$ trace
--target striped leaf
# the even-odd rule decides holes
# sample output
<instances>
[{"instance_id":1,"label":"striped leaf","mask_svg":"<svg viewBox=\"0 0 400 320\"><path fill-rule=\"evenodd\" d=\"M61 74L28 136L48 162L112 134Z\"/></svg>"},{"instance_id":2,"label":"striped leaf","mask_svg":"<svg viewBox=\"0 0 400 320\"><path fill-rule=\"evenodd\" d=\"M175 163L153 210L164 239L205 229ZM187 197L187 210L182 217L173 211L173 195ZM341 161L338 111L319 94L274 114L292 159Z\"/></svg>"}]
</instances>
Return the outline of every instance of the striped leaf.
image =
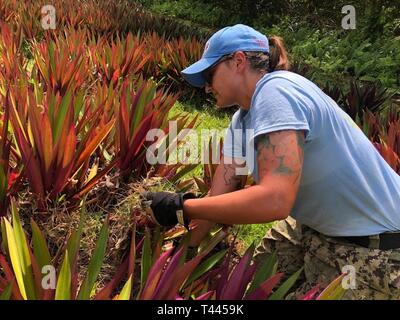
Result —
<instances>
[{"instance_id":1,"label":"striped leaf","mask_svg":"<svg viewBox=\"0 0 400 320\"><path fill-rule=\"evenodd\" d=\"M285 296L294 284L300 275L303 270L303 267L300 269L286 280L269 298L268 300L283 300Z\"/></svg>"},{"instance_id":2,"label":"striped leaf","mask_svg":"<svg viewBox=\"0 0 400 320\"><path fill-rule=\"evenodd\" d=\"M262 282L271 277L276 273L277 267L277 255L275 250L268 258L262 261L262 263L256 273L250 287L247 292L248 294L254 291Z\"/></svg>"},{"instance_id":3,"label":"striped leaf","mask_svg":"<svg viewBox=\"0 0 400 320\"><path fill-rule=\"evenodd\" d=\"M88 300L94 287L96 280L101 268L105 254L109 232L108 221L106 220L103 225L97 242L88 267L88 273L83 283L80 291L78 297L79 300Z\"/></svg>"},{"instance_id":4,"label":"striped leaf","mask_svg":"<svg viewBox=\"0 0 400 320\"><path fill-rule=\"evenodd\" d=\"M11 224L5 219L4 221L6 230L7 240L11 262L16 279L19 289L23 299L27 300L27 295L24 278L24 273L22 257L20 255L15 237Z\"/></svg>"},{"instance_id":5,"label":"striped leaf","mask_svg":"<svg viewBox=\"0 0 400 320\"><path fill-rule=\"evenodd\" d=\"M132 287L132 275L131 275L121 291L118 297L118 300L129 300L130 298Z\"/></svg>"},{"instance_id":6,"label":"striped leaf","mask_svg":"<svg viewBox=\"0 0 400 320\"><path fill-rule=\"evenodd\" d=\"M346 291L342 285L342 281L346 274L342 274L331 282L316 299L317 300L338 300L342 299Z\"/></svg>"},{"instance_id":7,"label":"striped leaf","mask_svg":"<svg viewBox=\"0 0 400 320\"><path fill-rule=\"evenodd\" d=\"M42 270L43 266L52 264L51 263L51 259L49 251L45 240L43 235L41 231L34 220L32 219L31 218L32 237L33 247L33 251L36 258L38 262L40 270Z\"/></svg>"},{"instance_id":8,"label":"striped leaf","mask_svg":"<svg viewBox=\"0 0 400 320\"><path fill-rule=\"evenodd\" d=\"M219 252L218 252L206 260L197 267L187 280L185 285L187 285L191 283L213 268L225 255L227 251L227 250L223 250Z\"/></svg>"},{"instance_id":9,"label":"striped leaf","mask_svg":"<svg viewBox=\"0 0 400 320\"><path fill-rule=\"evenodd\" d=\"M55 295L55 300L70 300L71 298L71 266L70 266L68 250L65 253L64 258L58 278Z\"/></svg>"}]
</instances>

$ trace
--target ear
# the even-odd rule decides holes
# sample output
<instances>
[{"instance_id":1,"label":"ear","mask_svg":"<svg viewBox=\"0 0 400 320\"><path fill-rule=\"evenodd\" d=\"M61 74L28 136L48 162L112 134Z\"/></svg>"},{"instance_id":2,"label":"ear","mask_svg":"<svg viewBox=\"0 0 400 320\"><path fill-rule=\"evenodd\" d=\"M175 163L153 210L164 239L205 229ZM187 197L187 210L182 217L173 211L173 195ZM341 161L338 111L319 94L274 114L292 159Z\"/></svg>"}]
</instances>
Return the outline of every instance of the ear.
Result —
<instances>
[{"instance_id":1,"label":"ear","mask_svg":"<svg viewBox=\"0 0 400 320\"><path fill-rule=\"evenodd\" d=\"M243 51L238 51L234 53L233 62L235 66L239 72L243 72L245 69L248 63L247 57Z\"/></svg>"}]
</instances>

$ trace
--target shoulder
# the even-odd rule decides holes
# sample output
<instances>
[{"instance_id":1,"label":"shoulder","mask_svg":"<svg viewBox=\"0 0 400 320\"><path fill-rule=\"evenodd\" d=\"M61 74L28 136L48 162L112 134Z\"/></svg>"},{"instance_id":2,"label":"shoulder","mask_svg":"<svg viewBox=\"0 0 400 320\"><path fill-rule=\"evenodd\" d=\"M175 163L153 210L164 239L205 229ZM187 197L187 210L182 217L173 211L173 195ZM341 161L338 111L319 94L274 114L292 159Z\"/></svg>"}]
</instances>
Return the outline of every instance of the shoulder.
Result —
<instances>
[{"instance_id":1,"label":"shoulder","mask_svg":"<svg viewBox=\"0 0 400 320\"><path fill-rule=\"evenodd\" d=\"M254 94L254 98L259 98L272 97L275 95L289 94L290 92L299 91L303 88L314 85L311 81L300 75L289 71L276 71L269 74L267 74L257 83L256 88Z\"/></svg>"},{"instance_id":2,"label":"shoulder","mask_svg":"<svg viewBox=\"0 0 400 320\"><path fill-rule=\"evenodd\" d=\"M265 110L264 106L268 105L270 110L281 110L287 108L294 108L302 111L308 113L312 108L315 101L321 101L324 95L321 89L311 81L300 75L289 71L276 71L269 74L265 75L257 84L252 100L252 106L255 111L254 112L261 108Z\"/></svg>"},{"instance_id":3,"label":"shoulder","mask_svg":"<svg viewBox=\"0 0 400 320\"><path fill-rule=\"evenodd\" d=\"M303 82L307 82L312 83L310 80L304 77L299 74L289 71L285 70L278 70L280 71L275 71L267 74L263 76L257 84L257 87L260 87L268 83L270 86L273 82L273 84L282 83L286 83L286 84L290 83L295 84Z\"/></svg>"}]
</instances>

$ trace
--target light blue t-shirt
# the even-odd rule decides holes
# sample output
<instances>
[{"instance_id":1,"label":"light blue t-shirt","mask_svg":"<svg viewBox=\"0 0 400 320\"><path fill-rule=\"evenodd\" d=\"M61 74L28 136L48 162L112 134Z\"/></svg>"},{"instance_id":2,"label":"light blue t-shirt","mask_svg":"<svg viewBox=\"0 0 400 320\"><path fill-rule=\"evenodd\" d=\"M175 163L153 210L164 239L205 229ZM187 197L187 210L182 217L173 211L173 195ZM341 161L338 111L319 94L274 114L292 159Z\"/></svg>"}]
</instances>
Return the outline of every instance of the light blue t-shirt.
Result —
<instances>
[{"instance_id":1,"label":"light blue t-shirt","mask_svg":"<svg viewBox=\"0 0 400 320\"><path fill-rule=\"evenodd\" d=\"M254 147L250 153L239 143L242 139L247 144L259 135L279 130L304 130L306 136L304 150L304 160L300 185L291 216L300 222L328 236L360 236L400 230L400 176L389 166L363 132L353 121L336 103L311 81L295 73L287 71L276 71L266 75L258 81L249 110L239 109L234 115L226 136L223 154L237 158L245 158L247 162L254 161L253 179L259 180ZM233 129L254 129L254 134L247 138L244 133L239 140Z\"/></svg>"}]
</instances>

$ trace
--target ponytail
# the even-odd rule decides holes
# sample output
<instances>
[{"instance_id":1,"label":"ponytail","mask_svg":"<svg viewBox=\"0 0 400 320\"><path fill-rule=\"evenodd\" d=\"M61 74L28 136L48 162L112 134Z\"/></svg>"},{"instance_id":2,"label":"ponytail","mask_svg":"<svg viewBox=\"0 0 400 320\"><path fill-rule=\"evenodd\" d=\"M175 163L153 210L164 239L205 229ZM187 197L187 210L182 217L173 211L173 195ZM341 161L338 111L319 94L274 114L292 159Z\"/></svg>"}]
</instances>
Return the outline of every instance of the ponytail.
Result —
<instances>
[{"instance_id":1,"label":"ponytail","mask_svg":"<svg viewBox=\"0 0 400 320\"><path fill-rule=\"evenodd\" d=\"M271 36L269 39L270 47L272 47L270 51L269 66L270 72L278 70L289 70L290 66L288 55L287 51L285 47L284 41L281 37L277 36Z\"/></svg>"},{"instance_id":2,"label":"ponytail","mask_svg":"<svg viewBox=\"0 0 400 320\"><path fill-rule=\"evenodd\" d=\"M263 52L259 52L249 51L244 52L249 61L251 68L260 72L265 73L272 72L278 70L289 70L290 66L287 52L282 38L277 36L273 36L269 38L270 48L270 53Z\"/></svg>"}]
</instances>

